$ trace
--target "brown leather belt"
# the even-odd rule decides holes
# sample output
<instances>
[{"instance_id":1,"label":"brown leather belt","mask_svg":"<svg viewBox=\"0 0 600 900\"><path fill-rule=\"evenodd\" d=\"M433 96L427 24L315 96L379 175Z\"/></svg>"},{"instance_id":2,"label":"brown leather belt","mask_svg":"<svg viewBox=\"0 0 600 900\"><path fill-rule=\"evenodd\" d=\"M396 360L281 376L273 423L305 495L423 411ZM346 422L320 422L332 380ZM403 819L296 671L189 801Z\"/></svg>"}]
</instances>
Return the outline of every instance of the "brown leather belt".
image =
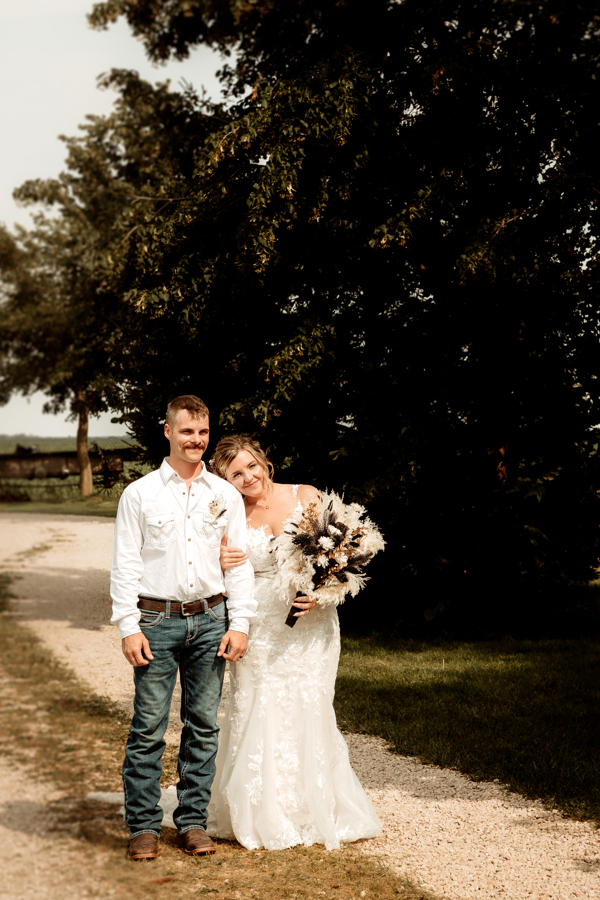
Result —
<instances>
[{"instance_id":1,"label":"brown leather belt","mask_svg":"<svg viewBox=\"0 0 600 900\"><path fill-rule=\"evenodd\" d=\"M170 601L170 613L180 614L186 617L205 612L210 608L219 604L224 600L224 594L220 593L207 598L182 602ZM153 598L147 598L140 595L138 600L137 607L143 610L153 610L162 612L166 609L166 605L169 601Z\"/></svg>"}]
</instances>

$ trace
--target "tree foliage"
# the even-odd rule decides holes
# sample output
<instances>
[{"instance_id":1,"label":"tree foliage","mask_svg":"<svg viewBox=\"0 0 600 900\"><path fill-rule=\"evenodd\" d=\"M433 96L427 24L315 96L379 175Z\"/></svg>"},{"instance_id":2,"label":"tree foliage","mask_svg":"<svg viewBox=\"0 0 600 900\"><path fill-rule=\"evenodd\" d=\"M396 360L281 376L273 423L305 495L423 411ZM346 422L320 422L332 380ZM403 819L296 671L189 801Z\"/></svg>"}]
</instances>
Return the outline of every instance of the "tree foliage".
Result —
<instances>
[{"instance_id":1,"label":"tree foliage","mask_svg":"<svg viewBox=\"0 0 600 900\"><path fill-rule=\"evenodd\" d=\"M110 79L121 95L112 117L90 125L69 159L83 183L92 157L110 209L112 243L101 261L104 289L121 298L127 330L120 330L115 360L125 417L154 460L163 451L158 426L168 396L191 388L205 398L221 428L257 432L285 478L316 482L367 502L390 539L378 583L400 591L401 578L418 576L424 606L435 608L451 595L480 614L480 592L497 586L496 602L506 606L519 583L531 591L545 580L587 580L598 557L597 447L590 429L598 423L599 379L596 234L599 222L598 73L600 16L592 2L497 0L471 3L376 0L368 6L347 0L276 4L267 0L110 0L96 5L90 19L101 28L123 15L155 61L184 56L203 42L231 56L221 71L226 101L215 106L193 94L147 86L131 73L114 73ZM403 618L390 598L390 617Z\"/></svg>"},{"instance_id":2,"label":"tree foliage","mask_svg":"<svg viewBox=\"0 0 600 900\"><path fill-rule=\"evenodd\" d=\"M77 420L77 450L80 474L80 493L85 496L93 492L92 472L88 449L88 418L107 410L115 390L108 363L107 343L110 331L110 318L106 304L99 304L94 281L90 276L81 238L86 226L76 214L69 222L68 214L54 220L39 214L36 229L28 233L22 228L16 237L0 227L0 402L5 404L16 391L26 395L39 390L47 395L46 411L55 413L66 410ZM44 195L39 184L29 184L21 190L20 197L38 200ZM35 433L36 427L32 421L30 431Z\"/></svg>"}]
</instances>

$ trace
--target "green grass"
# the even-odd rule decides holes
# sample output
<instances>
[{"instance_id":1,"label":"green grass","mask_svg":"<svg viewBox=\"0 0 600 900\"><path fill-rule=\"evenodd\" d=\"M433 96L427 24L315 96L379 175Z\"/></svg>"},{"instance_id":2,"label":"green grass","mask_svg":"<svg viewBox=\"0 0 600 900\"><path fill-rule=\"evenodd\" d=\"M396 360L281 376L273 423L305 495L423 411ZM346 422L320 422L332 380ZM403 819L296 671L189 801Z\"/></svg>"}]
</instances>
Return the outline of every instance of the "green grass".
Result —
<instances>
[{"instance_id":1,"label":"green grass","mask_svg":"<svg viewBox=\"0 0 600 900\"><path fill-rule=\"evenodd\" d=\"M63 504L81 504L79 496L79 475L73 475L63 479L55 478L36 479L14 478L0 478L0 496L6 492L18 498L18 502L0 503L0 510L16 510L34 512L49 512L90 515L115 515L118 499L125 483L139 471L148 472L150 468L127 460L124 464L124 481L119 482L107 491L103 491L101 478L95 477L95 483L98 496L91 499L92 504L107 501L106 505L88 508L85 501L76 509L61 508ZM25 446L36 446L40 452L76 452L76 438L44 438L28 435L0 435L0 454L15 453L17 444ZM126 436L92 439L89 443L91 450L95 442L104 450L117 449L134 446L136 441ZM52 504L52 508L46 508L45 504Z\"/></svg>"},{"instance_id":2,"label":"green grass","mask_svg":"<svg viewBox=\"0 0 600 900\"><path fill-rule=\"evenodd\" d=\"M390 742L396 751L444 767L453 767L475 779L498 780L519 793L538 798L572 816L600 821L600 640L505 641L481 644L463 643L429 646L413 642L392 646L376 639L344 638L335 701L340 728L380 736Z\"/></svg>"},{"instance_id":3,"label":"green grass","mask_svg":"<svg viewBox=\"0 0 600 900\"><path fill-rule=\"evenodd\" d=\"M68 452L76 450L76 437L40 437L33 435L10 435L0 434L0 454L11 454L16 452L16 445L28 446L36 446L40 452ZM135 444L134 439L124 435L124 436L91 438L89 444L97 443L103 449L117 449Z\"/></svg>"},{"instance_id":4,"label":"green grass","mask_svg":"<svg viewBox=\"0 0 600 900\"><path fill-rule=\"evenodd\" d=\"M110 497L106 498L102 495L93 495L87 498L73 498L61 500L56 502L50 501L41 501L0 503L0 513L27 513L61 515L74 515L115 517L118 505L118 497Z\"/></svg>"}]
</instances>

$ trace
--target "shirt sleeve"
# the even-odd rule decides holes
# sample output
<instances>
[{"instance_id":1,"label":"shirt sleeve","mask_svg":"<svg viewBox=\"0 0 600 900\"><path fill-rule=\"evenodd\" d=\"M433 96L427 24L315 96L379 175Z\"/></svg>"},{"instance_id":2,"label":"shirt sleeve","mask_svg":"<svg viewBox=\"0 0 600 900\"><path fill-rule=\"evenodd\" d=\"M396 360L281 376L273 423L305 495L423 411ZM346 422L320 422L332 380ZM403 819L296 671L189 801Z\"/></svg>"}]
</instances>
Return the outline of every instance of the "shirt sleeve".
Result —
<instances>
[{"instance_id":1,"label":"shirt sleeve","mask_svg":"<svg viewBox=\"0 0 600 900\"><path fill-rule=\"evenodd\" d=\"M228 596L229 629L248 634L249 628L249 619L256 617L257 603L254 597L254 573L251 565L248 560L244 565L226 570L224 574L225 585ZM228 524L228 544L233 547L237 547L246 551L246 517L242 496L234 497Z\"/></svg>"},{"instance_id":2,"label":"shirt sleeve","mask_svg":"<svg viewBox=\"0 0 600 900\"><path fill-rule=\"evenodd\" d=\"M111 624L118 624L121 639L141 631L139 626L140 612L137 606L140 583L144 569L141 553L144 541L140 520L140 502L131 492L126 490L121 497L118 508L115 527L113 559L111 574L111 587L112 611Z\"/></svg>"}]
</instances>

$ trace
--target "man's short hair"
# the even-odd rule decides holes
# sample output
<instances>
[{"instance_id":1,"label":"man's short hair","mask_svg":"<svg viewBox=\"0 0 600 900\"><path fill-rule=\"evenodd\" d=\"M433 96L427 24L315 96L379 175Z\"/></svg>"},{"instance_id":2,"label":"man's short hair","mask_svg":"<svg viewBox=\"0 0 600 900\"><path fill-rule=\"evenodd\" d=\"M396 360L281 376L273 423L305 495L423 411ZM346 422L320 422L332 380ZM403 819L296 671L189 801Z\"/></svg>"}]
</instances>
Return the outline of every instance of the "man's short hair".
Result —
<instances>
[{"instance_id":1,"label":"man's short hair","mask_svg":"<svg viewBox=\"0 0 600 900\"><path fill-rule=\"evenodd\" d=\"M175 398L168 403L166 415L166 422L172 429L176 415L179 411L184 409L188 411L192 417L197 418L209 417L209 410L205 403L198 397L194 395L182 395Z\"/></svg>"}]
</instances>

